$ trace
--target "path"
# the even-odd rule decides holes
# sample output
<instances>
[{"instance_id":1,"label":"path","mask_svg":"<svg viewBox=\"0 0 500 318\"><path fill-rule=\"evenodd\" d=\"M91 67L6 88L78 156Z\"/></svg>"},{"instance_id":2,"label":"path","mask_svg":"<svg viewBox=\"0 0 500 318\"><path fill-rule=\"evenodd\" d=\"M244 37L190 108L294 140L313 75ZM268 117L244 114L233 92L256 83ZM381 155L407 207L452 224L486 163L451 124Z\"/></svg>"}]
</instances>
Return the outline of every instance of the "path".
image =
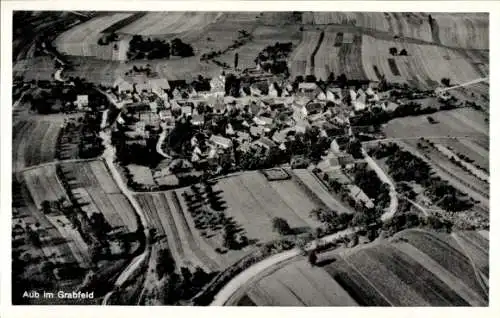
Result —
<instances>
[{"instance_id":1,"label":"path","mask_svg":"<svg viewBox=\"0 0 500 318\"><path fill-rule=\"evenodd\" d=\"M386 211L381 217L382 221L385 221L391 218L397 212L398 206L397 192L394 184L387 174L383 170L376 162L373 158L370 157L364 148L362 148L362 152L365 159L368 164L376 173L379 179L383 182L389 185L390 189L390 202L389 206Z\"/></svg>"},{"instance_id":2,"label":"path","mask_svg":"<svg viewBox=\"0 0 500 318\"><path fill-rule=\"evenodd\" d=\"M100 137L102 138L105 149L102 156L105 161L107 167L120 190L127 198L137 214L144 229L145 240L147 245L150 239L146 219L142 210L135 198L127 187L114 163L115 154L115 150L111 143L111 137L109 133L101 132ZM120 287L141 265L149 256L149 248L146 247L143 253L134 258L124 271L121 273L115 283L115 289ZM104 296L103 305L105 305L114 291L114 289Z\"/></svg>"}]
</instances>

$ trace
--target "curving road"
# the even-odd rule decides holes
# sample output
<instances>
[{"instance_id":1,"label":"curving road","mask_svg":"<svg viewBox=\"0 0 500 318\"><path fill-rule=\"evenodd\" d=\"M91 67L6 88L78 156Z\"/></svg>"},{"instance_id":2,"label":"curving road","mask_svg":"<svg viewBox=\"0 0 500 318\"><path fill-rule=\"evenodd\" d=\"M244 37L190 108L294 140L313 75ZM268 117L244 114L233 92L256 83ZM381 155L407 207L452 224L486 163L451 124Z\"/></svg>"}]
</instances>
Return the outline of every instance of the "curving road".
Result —
<instances>
[{"instance_id":1,"label":"curving road","mask_svg":"<svg viewBox=\"0 0 500 318\"><path fill-rule=\"evenodd\" d=\"M390 193L389 191L390 199L390 204L385 213L381 217L382 221L390 219L397 212L398 206L398 201L396 188L394 184L387 174L383 170L376 162L373 158L370 157L364 148L362 148L362 152L365 159L369 166L374 170L381 181L388 184L390 188Z\"/></svg>"},{"instance_id":2,"label":"curving road","mask_svg":"<svg viewBox=\"0 0 500 318\"><path fill-rule=\"evenodd\" d=\"M238 291L245 286L258 275L278 265L295 257L299 256L304 252L298 248L293 249L277 254L267 258L251 266L236 276L215 295L214 299L210 305L213 306L224 306L230 298ZM338 232L320 239L323 244L331 242L354 233L360 229L358 228L351 228ZM313 241L306 245L305 251L310 251L315 249L318 245L318 241Z\"/></svg>"}]
</instances>

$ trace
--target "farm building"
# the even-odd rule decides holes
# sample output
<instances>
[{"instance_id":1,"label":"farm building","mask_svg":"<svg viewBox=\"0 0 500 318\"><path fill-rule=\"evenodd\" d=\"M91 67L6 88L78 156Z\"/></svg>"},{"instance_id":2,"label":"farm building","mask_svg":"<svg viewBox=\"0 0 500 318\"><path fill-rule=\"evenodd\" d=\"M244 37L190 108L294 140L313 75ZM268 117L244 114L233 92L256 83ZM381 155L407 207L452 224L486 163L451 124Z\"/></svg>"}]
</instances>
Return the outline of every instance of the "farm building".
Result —
<instances>
[{"instance_id":1,"label":"farm building","mask_svg":"<svg viewBox=\"0 0 500 318\"><path fill-rule=\"evenodd\" d=\"M210 80L210 92L214 94L216 96L223 96L225 92L225 77L222 75L214 77Z\"/></svg>"},{"instance_id":2,"label":"farm building","mask_svg":"<svg viewBox=\"0 0 500 318\"><path fill-rule=\"evenodd\" d=\"M209 142L215 146L218 147L225 149L226 149L232 146L232 140L219 135L213 135L209 138Z\"/></svg>"},{"instance_id":3,"label":"farm building","mask_svg":"<svg viewBox=\"0 0 500 318\"><path fill-rule=\"evenodd\" d=\"M362 203L364 205L368 208L373 208L374 204L372 200L364 193L364 191L357 186L350 184L352 185L348 185L349 191L352 198L358 202Z\"/></svg>"},{"instance_id":4,"label":"farm building","mask_svg":"<svg viewBox=\"0 0 500 318\"><path fill-rule=\"evenodd\" d=\"M87 107L88 107L89 103L88 95L77 95L77 100L76 98L75 104L76 104L78 109L81 110Z\"/></svg>"},{"instance_id":5,"label":"farm building","mask_svg":"<svg viewBox=\"0 0 500 318\"><path fill-rule=\"evenodd\" d=\"M267 153L273 148L277 146L272 140L266 137L261 137L261 138L257 140L252 143L252 148L258 150L262 150L266 153Z\"/></svg>"}]
</instances>

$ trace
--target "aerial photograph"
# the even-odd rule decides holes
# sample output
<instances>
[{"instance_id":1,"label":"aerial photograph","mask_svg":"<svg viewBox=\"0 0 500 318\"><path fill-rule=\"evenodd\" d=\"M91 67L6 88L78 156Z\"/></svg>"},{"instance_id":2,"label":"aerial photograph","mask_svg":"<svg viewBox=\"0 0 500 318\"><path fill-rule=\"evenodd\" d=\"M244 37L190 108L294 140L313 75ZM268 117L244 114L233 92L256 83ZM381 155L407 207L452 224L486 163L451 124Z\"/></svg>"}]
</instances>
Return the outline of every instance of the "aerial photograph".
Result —
<instances>
[{"instance_id":1,"label":"aerial photograph","mask_svg":"<svg viewBox=\"0 0 500 318\"><path fill-rule=\"evenodd\" d=\"M12 50L12 200L11 252L12 305L245 306L435 306L489 307L489 231L490 225L489 94L489 13L411 12L239 11L13 11Z\"/></svg>"}]
</instances>

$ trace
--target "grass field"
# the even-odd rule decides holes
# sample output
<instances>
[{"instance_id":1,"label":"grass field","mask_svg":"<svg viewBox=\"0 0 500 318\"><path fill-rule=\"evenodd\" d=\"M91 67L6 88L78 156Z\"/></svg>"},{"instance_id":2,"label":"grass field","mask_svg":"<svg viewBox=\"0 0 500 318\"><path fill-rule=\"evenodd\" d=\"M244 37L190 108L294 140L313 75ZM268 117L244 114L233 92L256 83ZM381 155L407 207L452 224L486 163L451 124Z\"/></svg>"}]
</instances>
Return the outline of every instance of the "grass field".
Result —
<instances>
[{"instance_id":1,"label":"grass field","mask_svg":"<svg viewBox=\"0 0 500 318\"><path fill-rule=\"evenodd\" d=\"M137 34L147 36L181 34L187 32L196 32L204 28L211 23L215 22L223 13L211 12L152 12L147 14L143 17L121 29L117 32L131 34Z\"/></svg>"},{"instance_id":2,"label":"grass field","mask_svg":"<svg viewBox=\"0 0 500 318\"><path fill-rule=\"evenodd\" d=\"M61 128L62 118L54 120L21 120L14 124L13 129L13 138L12 142L13 148L12 154L13 166L13 170L17 171L27 167L34 166L43 163L54 161L58 134Z\"/></svg>"},{"instance_id":3,"label":"grass field","mask_svg":"<svg viewBox=\"0 0 500 318\"><path fill-rule=\"evenodd\" d=\"M244 295L234 303L253 304L261 306L301 306L305 305L340 306L358 305L363 306L487 306L488 297L481 288L467 253L485 270L485 260L488 253L488 242L480 233L464 232L450 234L411 230L406 230L396 235L393 239L378 241L346 250L335 251L332 261L324 265L312 266L304 259L293 261L249 284L244 291ZM453 236L467 241L467 251L461 248Z\"/></svg>"},{"instance_id":4,"label":"grass field","mask_svg":"<svg viewBox=\"0 0 500 318\"><path fill-rule=\"evenodd\" d=\"M96 161L72 163L62 163L61 168L65 178L68 182L72 190L73 195L77 198L78 202L89 217L93 212L101 212L107 221L113 229L122 228L127 232L135 232L138 226L135 212L125 196L122 194L106 168L105 163L97 159Z\"/></svg>"},{"instance_id":5,"label":"grass field","mask_svg":"<svg viewBox=\"0 0 500 318\"><path fill-rule=\"evenodd\" d=\"M485 115L475 110L463 108L449 111L441 111L431 115L438 123L436 124L430 124L427 119L427 116L420 116L400 118L391 120L383 129L387 137L399 138L414 137L427 137L440 136L444 137L448 136L455 137L473 137L487 142L489 139L488 128L488 124L485 120Z\"/></svg>"},{"instance_id":6,"label":"grass field","mask_svg":"<svg viewBox=\"0 0 500 318\"><path fill-rule=\"evenodd\" d=\"M268 182L264 176L258 172L245 172L238 176L221 179L213 188L222 191L222 197L228 207L225 213L235 219L237 223L242 225L250 239L257 239L262 242L270 241L279 237L278 233L272 231L272 218L277 217L284 218L289 224L291 228L307 230L312 230L321 224L308 216L313 208L319 207L317 201L300 188L296 182L292 180L278 181Z\"/></svg>"}]
</instances>

